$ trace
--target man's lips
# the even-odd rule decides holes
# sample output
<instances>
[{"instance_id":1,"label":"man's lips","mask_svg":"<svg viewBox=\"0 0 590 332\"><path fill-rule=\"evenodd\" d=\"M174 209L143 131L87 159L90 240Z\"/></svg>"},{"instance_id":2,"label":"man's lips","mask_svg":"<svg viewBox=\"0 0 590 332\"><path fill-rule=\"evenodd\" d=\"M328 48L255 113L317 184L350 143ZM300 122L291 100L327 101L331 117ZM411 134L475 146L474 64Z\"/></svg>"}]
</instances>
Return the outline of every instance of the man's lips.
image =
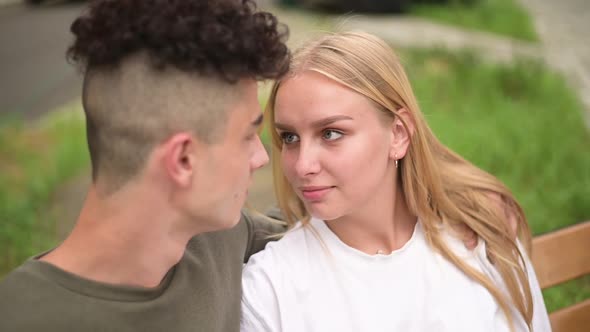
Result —
<instances>
[{"instance_id":1,"label":"man's lips","mask_svg":"<svg viewBox=\"0 0 590 332\"><path fill-rule=\"evenodd\" d=\"M306 186L302 187L298 187L301 192L303 197L307 200L312 201L316 201L321 199L327 194L328 194L331 189L335 187L332 186Z\"/></svg>"}]
</instances>

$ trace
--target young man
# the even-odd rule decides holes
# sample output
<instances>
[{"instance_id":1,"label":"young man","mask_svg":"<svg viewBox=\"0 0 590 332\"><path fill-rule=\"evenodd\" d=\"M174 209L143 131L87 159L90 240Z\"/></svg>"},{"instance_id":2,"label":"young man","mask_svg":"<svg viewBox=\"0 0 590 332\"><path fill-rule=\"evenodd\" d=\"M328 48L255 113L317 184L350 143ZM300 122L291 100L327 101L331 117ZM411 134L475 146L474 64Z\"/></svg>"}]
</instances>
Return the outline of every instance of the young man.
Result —
<instances>
[{"instance_id":1,"label":"young man","mask_svg":"<svg viewBox=\"0 0 590 332\"><path fill-rule=\"evenodd\" d=\"M93 2L87 13L73 22L72 29L76 39L69 51L70 58L80 64L85 73L83 101L87 124L87 137L92 163L93 182L75 227L67 239L55 249L31 259L7 276L0 285L0 331L237 331L239 327L241 290L240 283L242 264L250 254L262 248L264 235L282 230L280 226L240 214L252 173L269 161L257 134L262 115L257 98L257 80L277 78L287 70L288 51L276 20L270 13L255 12L251 0L204 1L200 0L106 0Z\"/></svg>"}]
</instances>

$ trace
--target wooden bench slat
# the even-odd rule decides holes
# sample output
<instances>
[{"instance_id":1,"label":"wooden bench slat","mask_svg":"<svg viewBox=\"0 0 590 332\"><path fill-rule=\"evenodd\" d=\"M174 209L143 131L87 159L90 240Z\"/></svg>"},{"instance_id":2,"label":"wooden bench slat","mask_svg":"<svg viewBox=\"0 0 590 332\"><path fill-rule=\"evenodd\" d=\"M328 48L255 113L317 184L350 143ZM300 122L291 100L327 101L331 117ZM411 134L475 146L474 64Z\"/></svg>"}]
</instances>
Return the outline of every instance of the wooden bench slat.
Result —
<instances>
[{"instance_id":1,"label":"wooden bench slat","mask_svg":"<svg viewBox=\"0 0 590 332\"><path fill-rule=\"evenodd\" d=\"M532 260L541 288L547 288L569 280L577 278L590 273L590 221L586 221L566 228L533 238Z\"/></svg>"},{"instance_id":2,"label":"wooden bench slat","mask_svg":"<svg viewBox=\"0 0 590 332\"><path fill-rule=\"evenodd\" d=\"M587 332L590 328L590 299L554 312L550 314L550 319L553 332Z\"/></svg>"}]
</instances>

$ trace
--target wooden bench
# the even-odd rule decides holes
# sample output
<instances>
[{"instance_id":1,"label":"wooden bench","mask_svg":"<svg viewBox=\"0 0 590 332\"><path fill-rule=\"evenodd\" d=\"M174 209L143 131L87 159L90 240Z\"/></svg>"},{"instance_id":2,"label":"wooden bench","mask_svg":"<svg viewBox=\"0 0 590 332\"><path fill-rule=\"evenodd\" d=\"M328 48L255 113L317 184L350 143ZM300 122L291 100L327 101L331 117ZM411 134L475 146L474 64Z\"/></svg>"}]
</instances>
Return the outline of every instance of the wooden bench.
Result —
<instances>
[{"instance_id":1,"label":"wooden bench","mask_svg":"<svg viewBox=\"0 0 590 332\"><path fill-rule=\"evenodd\" d=\"M590 274L590 220L533 238L532 260L541 288L546 288L586 275ZM590 331L590 298L582 302L550 313L550 319L553 332L585 332Z\"/></svg>"}]
</instances>

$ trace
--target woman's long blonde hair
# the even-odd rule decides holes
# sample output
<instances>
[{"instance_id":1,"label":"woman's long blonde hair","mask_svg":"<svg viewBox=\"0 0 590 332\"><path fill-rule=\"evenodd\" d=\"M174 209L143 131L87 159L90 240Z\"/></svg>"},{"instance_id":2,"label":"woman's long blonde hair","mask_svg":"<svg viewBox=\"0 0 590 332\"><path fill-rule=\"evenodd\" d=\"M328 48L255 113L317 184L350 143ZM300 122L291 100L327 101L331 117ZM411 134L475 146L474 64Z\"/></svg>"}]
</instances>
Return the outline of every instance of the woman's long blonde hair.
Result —
<instances>
[{"instance_id":1,"label":"woman's long blonde hair","mask_svg":"<svg viewBox=\"0 0 590 332\"><path fill-rule=\"evenodd\" d=\"M512 330L514 330L514 319L511 308L516 308L530 328L533 314L532 299L525 264L507 220L509 214L516 219L518 239L530 250L531 236L523 211L507 188L496 178L473 165L439 142L425 121L404 70L397 56L389 46L377 37L361 32L348 32L326 35L308 43L294 53L289 72L286 78L304 71L316 71L346 86L374 102L379 110L404 121L397 111L403 108L409 112L414 129L407 155L400 162L399 180L409 210L420 219L427 239L431 247L488 290L497 301L507 317ZM311 219L283 173L280 161L282 142L274 127L274 103L281 83L279 79L273 86L267 109L266 120L272 136L272 155L274 184L278 202L290 226L300 219L305 226ZM445 243L441 229L465 230L465 226L471 229L485 242L488 256L503 279L507 290L507 294L485 275L467 264L453 253Z\"/></svg>"}]
</instances>

